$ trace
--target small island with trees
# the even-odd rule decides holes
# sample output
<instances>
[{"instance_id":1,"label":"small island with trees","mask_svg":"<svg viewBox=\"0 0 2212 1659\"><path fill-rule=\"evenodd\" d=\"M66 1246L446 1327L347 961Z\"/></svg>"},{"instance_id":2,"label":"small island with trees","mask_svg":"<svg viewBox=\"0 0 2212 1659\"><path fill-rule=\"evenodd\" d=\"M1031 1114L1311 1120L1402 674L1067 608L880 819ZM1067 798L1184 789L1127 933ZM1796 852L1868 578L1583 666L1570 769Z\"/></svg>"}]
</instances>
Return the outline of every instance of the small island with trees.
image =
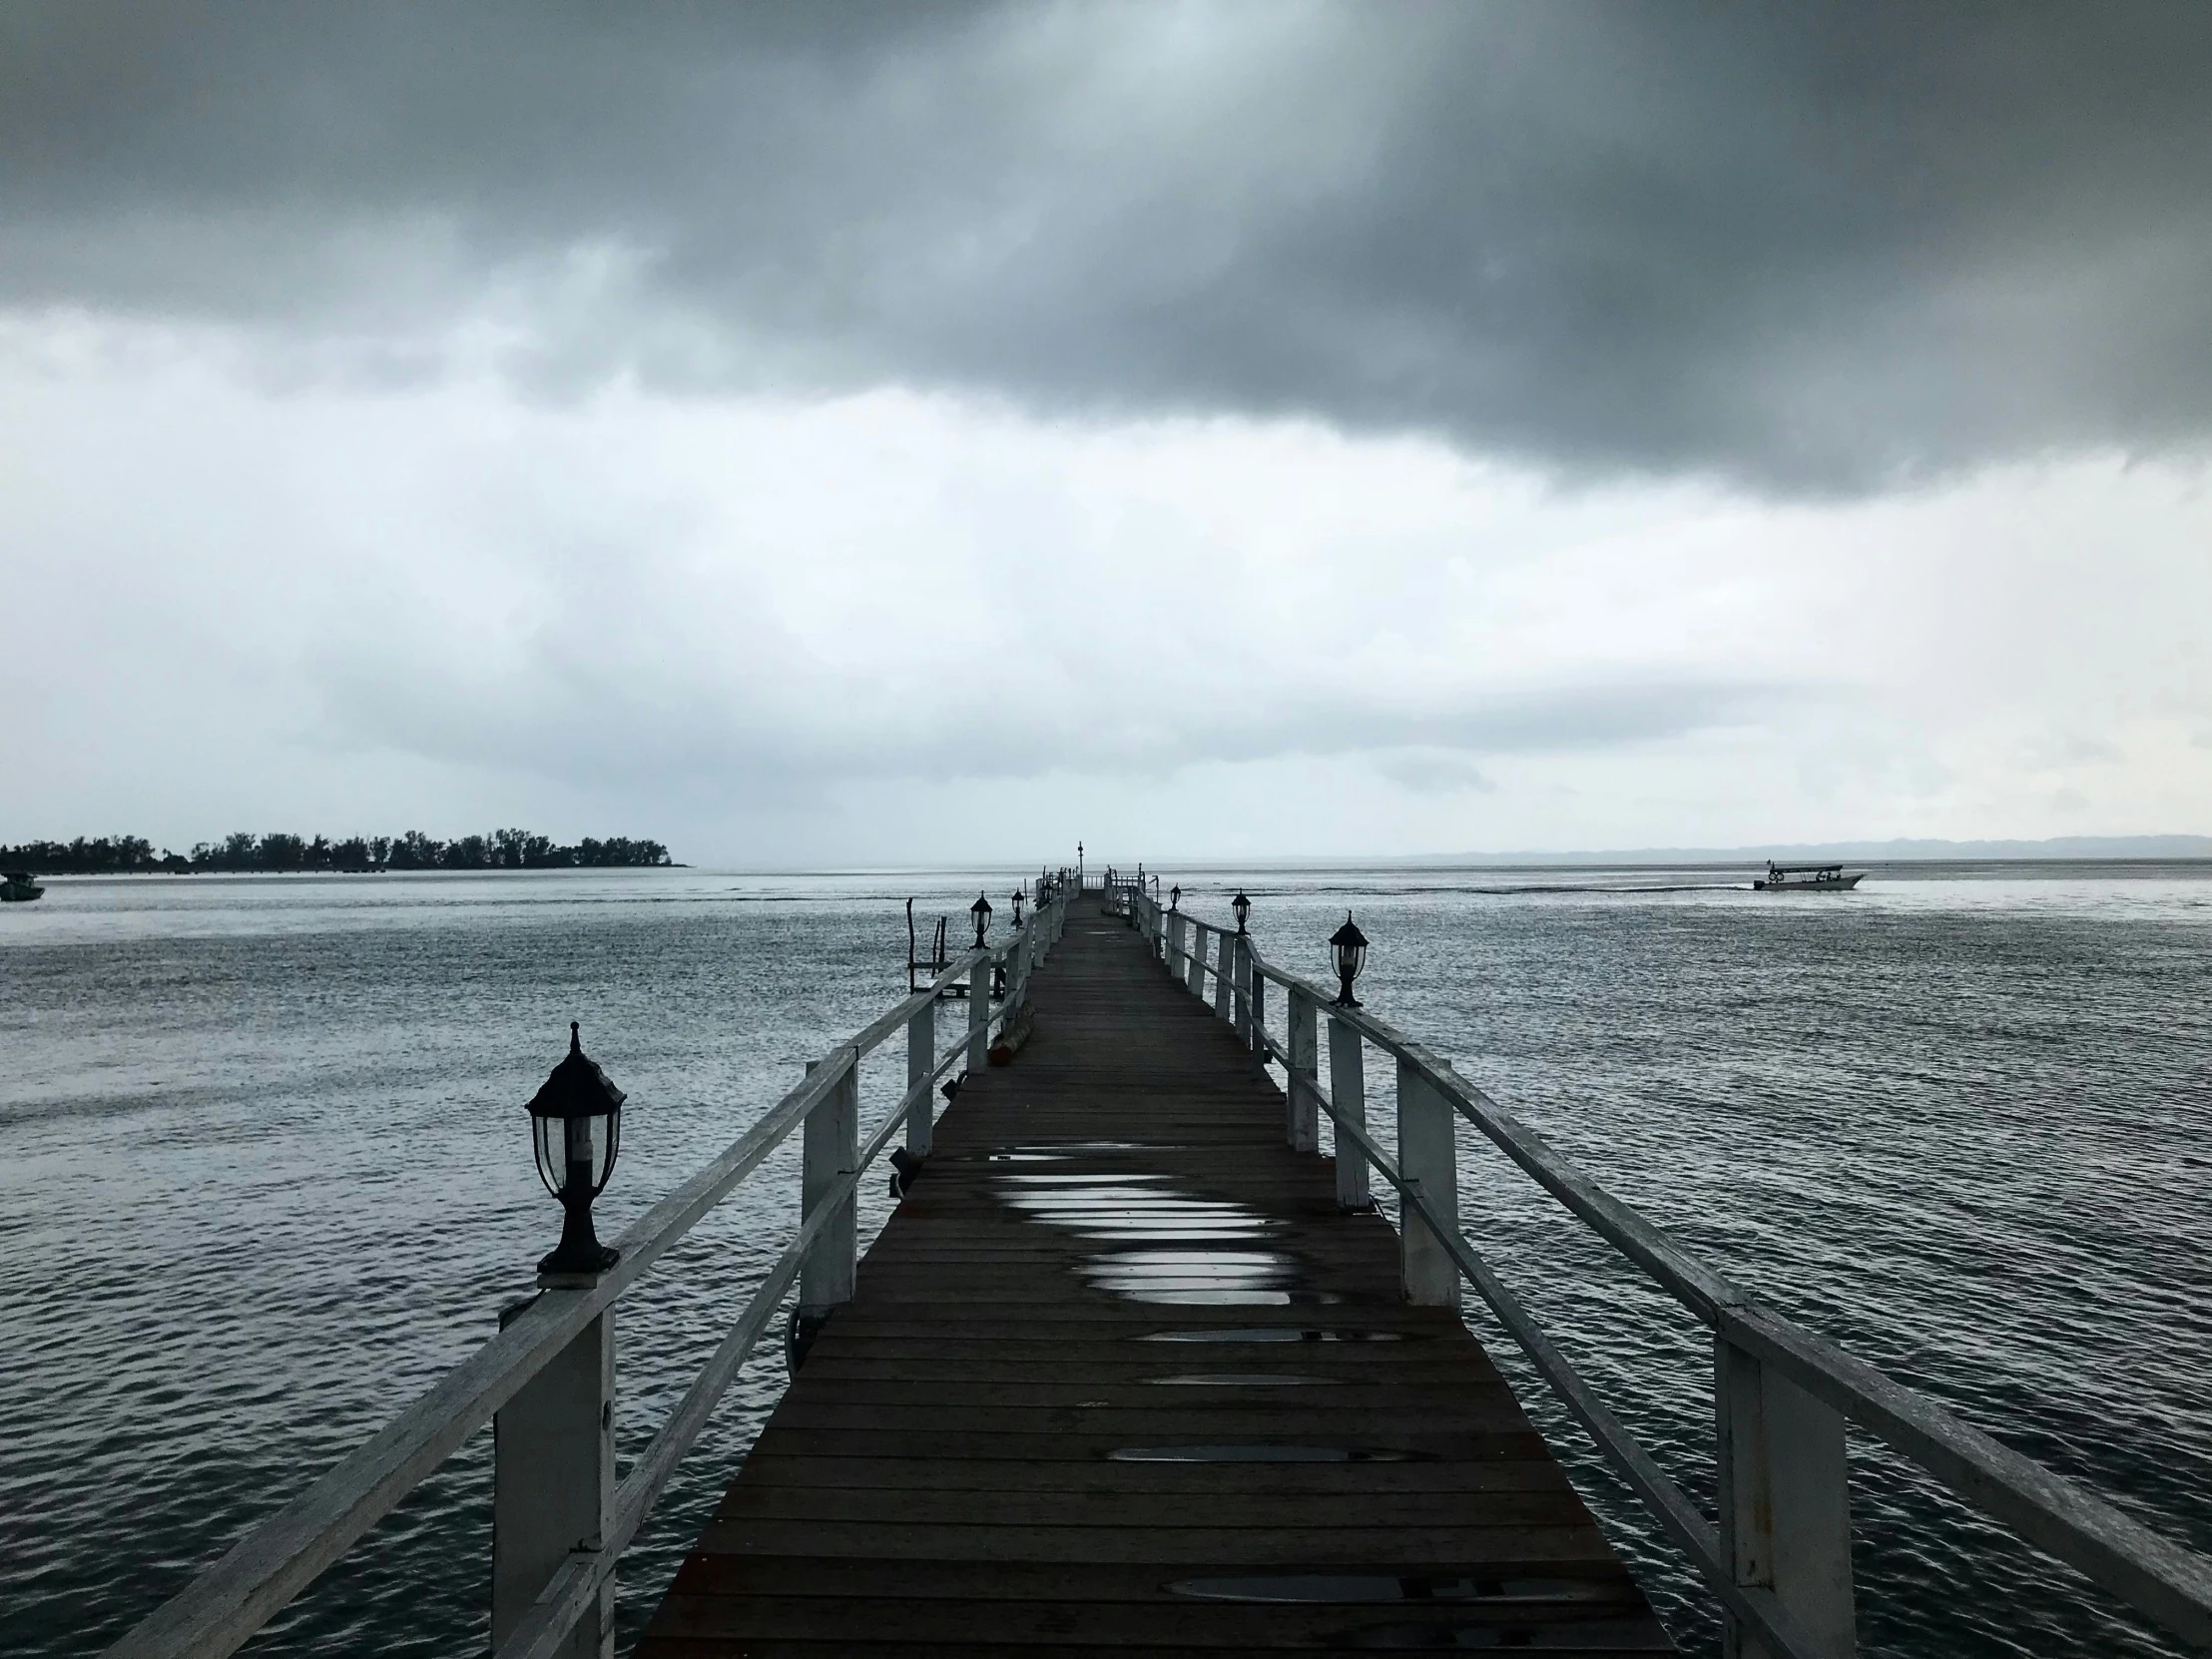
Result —
<instances>
[{"instance_id":1,"label":"small island with trees","mask_svg":"<svg viewBox=\"0 0 2212 1659\"><path fill-rule=\"evenodd\" d=\"M219 841L197 843L188 855L165 849L158 854L147 838L125 835L0 845L0 867L37 874L347 873L447 870L478 871L566 868L671 867L669 849L657 840L619 836L560 844L545 835L518 829L504 829L443 841L419 831L338 839L281 832L229 834Z\"/></svg>"}]
</instances>

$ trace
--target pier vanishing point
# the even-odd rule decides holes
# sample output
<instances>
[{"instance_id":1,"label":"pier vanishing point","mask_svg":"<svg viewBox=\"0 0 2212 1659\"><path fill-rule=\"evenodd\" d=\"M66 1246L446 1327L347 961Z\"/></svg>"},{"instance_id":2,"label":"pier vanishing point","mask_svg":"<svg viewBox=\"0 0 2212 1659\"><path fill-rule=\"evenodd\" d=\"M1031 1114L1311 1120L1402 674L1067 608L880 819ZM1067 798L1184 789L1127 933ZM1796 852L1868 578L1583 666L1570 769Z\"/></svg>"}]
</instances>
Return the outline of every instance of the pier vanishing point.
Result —
<instances>
[{"instance_id":1,"label":"pier vanishing point","mask_svg":"<svg viewBox=\"0 0 2212 1659\"><path fill-rule=\"evenodd\" d=\"M1415 1039L1263 956L1257 932L1164 906L1144 882L1055 872L1040 880L1035 913L828 1052L716 1160L628 1227L603 1270L547 1274L483 1349L246 1537L112 1649L117 1658L231 1653L472 1434L496 1422L490 1646L499 1659L612 1654L619 1557L750 1354L781 1338L792 1381L661 1601L635 1651L649 1659L847 1654L1233 1655L1521 1648L1590 1656L1672 1650L1644 1598L1461 1316L1463 1296L1484 1304L1707 1586L1737 1654L1839 1659L1856 1651L1847 1421L1913 1459L1964 1500L2191 1644L2212 1646L2212 1565L1764 1306L1611 1196ZM1472 1155L1505 1159L1667 1291L1712 1340L1716 1482L1689 1492L1612 1415L1460 1231L1457 1169ZM791 1240L638 1460L617 1479L615 1323L622 1293L795 1132L805 1171ZM863 1256L853 1195L895 1162L900 1202ZM896 1105L863 1126L861 1068L881 1050Z\"/></svg>"}]
</instances>

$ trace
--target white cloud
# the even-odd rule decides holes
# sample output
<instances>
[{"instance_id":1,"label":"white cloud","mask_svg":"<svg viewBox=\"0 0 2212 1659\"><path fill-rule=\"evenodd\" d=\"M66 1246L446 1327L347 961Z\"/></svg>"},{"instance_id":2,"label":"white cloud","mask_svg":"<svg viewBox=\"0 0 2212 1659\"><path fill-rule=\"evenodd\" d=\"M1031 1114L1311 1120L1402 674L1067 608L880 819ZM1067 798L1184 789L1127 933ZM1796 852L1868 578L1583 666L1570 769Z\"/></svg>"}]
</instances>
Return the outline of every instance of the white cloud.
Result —
<instances>
[{"instance_id":1,"label":"white cloud","mask_svg":"<svg viewBox=\"0 0 2212 1659\"><path fill-rule=\"evenodd\" d=\"M20 313L0 331L0 575L7 591L0 707L13 751L0 839L129 829L182 842L241 827L461 829L526 820L558 831L656 833L692 857L792 860L1029 853L1081 834L1136 856L1741 842L1869 835L2201 830L2212 815L2212 682L2193 625L2212 599L2201 473L2099 458L1986 472L1943 490L1845 505L1756 503L1703 485L1634 483L1571 491L1420 439L1353 439L1307 423L1236 420L1043 421L988 402L888 389L840 397L679 395L624 383L548 400L487 371L385 381L306 372L278 381L232 334Z\"/></svg>"}]
</instances>

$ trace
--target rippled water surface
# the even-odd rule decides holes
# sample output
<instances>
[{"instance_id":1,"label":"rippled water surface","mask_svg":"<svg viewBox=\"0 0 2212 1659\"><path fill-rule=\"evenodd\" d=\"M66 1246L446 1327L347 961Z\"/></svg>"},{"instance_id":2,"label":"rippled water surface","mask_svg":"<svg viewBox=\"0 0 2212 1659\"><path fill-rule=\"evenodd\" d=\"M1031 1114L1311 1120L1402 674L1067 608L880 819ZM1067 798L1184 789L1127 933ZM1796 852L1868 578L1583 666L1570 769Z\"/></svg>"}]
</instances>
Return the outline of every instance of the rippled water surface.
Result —
<instances>
[{"instance_id":1,"label":"rippled water surface","mask_svg":"<svg viewBox=\"0 0 2212 1659\"><path fill-rule=\"evenodd\" d=\"M520 1110L580 1018L588 1047L629 1094L621 1166L601 1211L609 1235L746 1126L823 1049L903 991L903 896L957 910L980 879L965 873L799 877L677 871L462 877L56 881L40 904L0 909L0 1612L11 1653L94 1653L491 1333L558 1229L532 1169ZM1317 974L1347 905L1376 943L1362 992L1721 1268L1800 1319L2188 1543L2212 1549L2212 1323L2206 1317L2212 870L1878 871L1853 895L1699 890L1713 873L1274 872L1247 881L1264 950ZM1862 1646L1891 1655L2173 1652L2103 1597L1966 1512L1878 1446L1854 1442ZM1462 1139L1463 1207L1474 1238L1616 1410L1696 1494L1711 1489L1709 1358L1701 1330L1471 1138ZM480 1435L257 1642L255 1651L444 1653L482 1647L488 1585L488 1437ZM640 1449L789 1232L797 1171L779 1156L622 1305L622 1449ZM754 1360L623 1568L625 1632L635 1633L784 1382L781 1356ZM1478 1312L1470 1314L1688 1650L1712 1650L1712 1623L1684 1570ZM1183 872L1191 907L1216 916L1235 872ZM865 1080L863 1124L896 1092L892 1053ZM1184 1219L1134 1195L1128 1224L1169 1232ZM864 1230L886 1201L868 1184Z\"/></svg>"}]
</instances>

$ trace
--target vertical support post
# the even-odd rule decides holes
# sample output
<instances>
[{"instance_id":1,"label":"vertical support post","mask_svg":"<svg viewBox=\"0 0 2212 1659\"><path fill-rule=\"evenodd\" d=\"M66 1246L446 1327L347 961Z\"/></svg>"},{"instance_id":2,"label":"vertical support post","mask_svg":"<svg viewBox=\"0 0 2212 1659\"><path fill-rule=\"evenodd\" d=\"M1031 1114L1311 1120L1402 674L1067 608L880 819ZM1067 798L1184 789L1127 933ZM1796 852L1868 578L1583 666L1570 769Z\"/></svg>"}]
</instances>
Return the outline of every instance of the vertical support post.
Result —
<instances>
[{"instance_id":1,"label":"vertical support post","mask_svg":"<svg viewBox=\"0 0 2212 1659\"><path fill-rule=\"evenodd\" d=\"M840 1178L856 1171L858 1162L858 1051L847 1047L826 1062L839 1072L830 1089L807 1116L803 1135L802 1227L811 1222ZM853 1294L856 1260L856 1194L848 1191L832 1210L828 1224L812 1245L802 1263L798 1318L801 1328L818 1323Z\"/></svg>"},{"instance_id":2,"label":"vertical support post","mask_svg":"<svg viewBox=\"0 0 2212 1659\"><path fill-rule=\"evenodd\" d=\"M1195 996L1204 998L1204 964L1206 935L1202 926L1194 921L1191 925L1191 948L1186 966L1188 990Z\"/></svg>"},{"instance_id":3,"label":"vertical support post","mask_svg":"<svg viewBox=\"0 0 2212 1659\"><path fill-rule=\"evenodd\" d=\"M1769 1588L1807 1634L1821 1659L1852 1659L1856 1649L1847 1450L1843 1415L1720 1335L1715 1338L1715 1395L1721 1549L1739 1584ZM1724 1651L1729 1659L1777 1659L1755 1637L1724 1618Z\"/></svg>"},{"instance_id":4,"label":"vertical support post","mask_svg":"<svg viewBox=\"0 0 2212 1659\"><path fill-rule=\"evenodd\" d=\"M1454 1117L1448 1103L1427 1082L1409 1060L1400 1057L1397 1064L1397 1134L1400 1173L1417 1191L1444 1227L1457 1228L1457 1204ZM1420 1219L1408 1212L1400 1215L1401 1281L1406 1300L1417 1305L1458 1307L1459 1301L1458 1273L1451 1257Z\"/></svg>"},{"instance_id":5,"label":"vertical support post","mask_svg":"<svg viewBox=\"0 0 2212 1659\"><path fill-rule=\"evenodd\" d=\"M1329 1021L1330 1041L1331 1096L1337 1118L1365 1130L1364 1042L1358 1030L1343 1019L1333 1018ZM1372 1205L1369 1164L1364 1153L1340 1132L1335 1139L1336 1185L1339 1208L1349 1211L1364 1211Z\"/></svg>"},{"instance_id":6,"label":"vertical support post","mask_svg":"<svg viewBox=\"0 0 2212 1659\"><path fill-rule=\"evenodd\" d=\"M1231 975L1233 1010L1232 1026L1248 1048L1254 1047L1254 1024L1252 1016L1253 967L1251 941L1248 935L1234 935L1233 967Z\"/></svg>"},{"instance_id":7,"label":"vertical support post","mask_svg":"<svg viewBox=\"0 0 2212 1659\"><path fill-rule=\"evenodd\" d=\"M991 967L987 954L978 956L968 975L968 1010L967 1069L979 1077L987 1065L987 1037L991 1003L990 991Z\"/></svg>"},{"instance_id":8,"label":"vertical support post","mask_svg":"<svg viewBox=\"0 0 2212 1659\"><path fill-rule=\"evenodd\" d=\"M936 1057L936 1001L934 997L910 1017L906 1027L907 1086L909 1093L926 1080L934 1068ZM925 1089L918 1099L908 1107L904 1130L904 1143L908 1151L918 1157L927 1157L933 1145L933 1103L929 1092Z\"/></svg>"},{"instance_id":9,"label":"vertical support post","mask_svg":"<svg viewBox=\"0 0 2212 1659\"><path fill-rule=\"evenodd\" d=\"M1232 1018L1232 992L1235 950L1233 942L1237 935L1223 931L1219 936L1216 970L1215 1001L1214 1006L1217 1016L1227 1021Z\"/></svg>"},{"instance_id":10,"label":"vertical support post","mask_svg":"<svg viewBox=\"0 0 2212 1659\"><path fill-rule=\"evenodd\" d=\"M1179 912L1170 912L1167 924L1168 949L1167 960L1171 973L1180 974L1187 978L1187 965L1183 958L1186 920Z\"/></svg>"},{"instance_id":11,"label":"vertical support post","mask_svg":"<svg viewBox=\"0 0 2212 1659\"><path fill-rule=\"evenodd\" d=\"M1318 1040L1317 1008L1310 995L1294 987L1289 991L1287 1044L1291 1057L1287 1069L1288 1141L1293 1152L1319 1153Z\"/></svg>"},{"instance_id":12,"label":"vertical support post","mask_svg":"<svg viewBox=\"0 0 2212 1659\"><path fill-rule=\"evenodd\" d=\"M614 1312L611 1308L583 1330L494 1415L492 1642L494 1651L526 1616L536 1598L572 1550L600 1548L615 1489L614 1390ZM615 1636L615 1584L613 1575L558 1652L565 1659L612 1659ZM526 1301L502 1312L502 1328L532 1305Z\"/></svg>"}]
</instances>

